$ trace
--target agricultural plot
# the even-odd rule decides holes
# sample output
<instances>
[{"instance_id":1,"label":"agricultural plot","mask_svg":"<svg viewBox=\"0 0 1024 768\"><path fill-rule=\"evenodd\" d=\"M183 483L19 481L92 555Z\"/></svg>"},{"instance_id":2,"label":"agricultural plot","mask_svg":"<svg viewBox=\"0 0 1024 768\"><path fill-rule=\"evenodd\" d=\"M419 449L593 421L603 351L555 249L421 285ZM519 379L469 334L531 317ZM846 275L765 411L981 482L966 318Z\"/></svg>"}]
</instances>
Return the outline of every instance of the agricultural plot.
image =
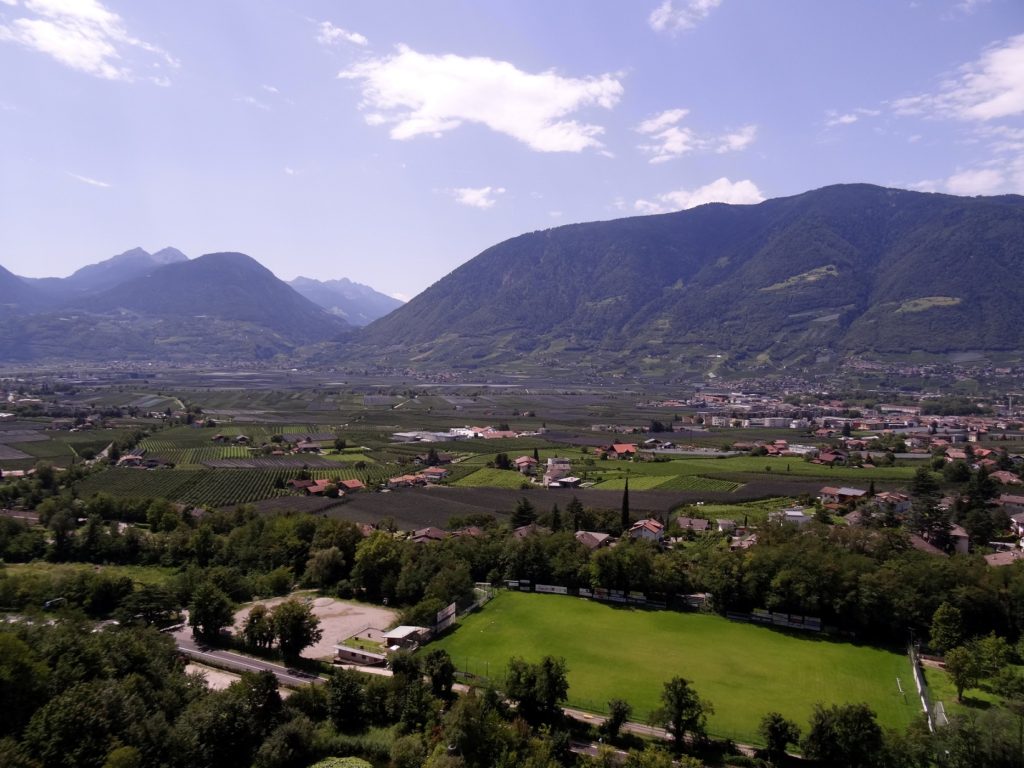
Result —
<instances>
[{"instance_id":1,"label":"agricultural plot","mask_svg":"<svg viewBox=\"0 0 1024 768\"><path fill-rule=\"evenodd\" d=\"M488 487L518 489L522 487L524 483L530 485L530 479L517 471L497 469L484 467L473 471L464 477L455 481L451 484L457 487Z\"/></svg>"},{"instance_id":2,"label":"agricultural plot","mask_svg":"<svg viewBox=\"0 0 1024 768\"><path fill-rule=\"evenodd\" d=\"M757 724L766 711L778 711L805 727L815 703L867 702L877 713L881 724L902 729L919 714L908 659L903 654L730 621L717 616L620 608L574 598L552 595L503 593L480 611L465 618L454 632L434 644L447 650L460 670L500 680L509 658L519 656L535 662L547 653L565 657L569 671L569 704L594 711L605 711L608 699L624 696L634 707L634 719L643 721L660 703L659 698L663 683L677 674L690 680L701 696L714 704L715 712L708 721L711 734L746 743L758 743Z\"/></svg>"}]
</instances>

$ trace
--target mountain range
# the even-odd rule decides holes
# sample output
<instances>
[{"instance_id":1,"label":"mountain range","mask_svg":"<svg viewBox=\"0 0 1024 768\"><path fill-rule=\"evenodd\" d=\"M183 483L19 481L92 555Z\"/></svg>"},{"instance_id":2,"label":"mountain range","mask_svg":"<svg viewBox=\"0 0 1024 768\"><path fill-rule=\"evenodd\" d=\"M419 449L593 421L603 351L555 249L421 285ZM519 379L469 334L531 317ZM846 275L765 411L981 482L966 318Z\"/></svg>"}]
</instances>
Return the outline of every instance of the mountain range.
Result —
<instances>
[{"instance_id":1,"label":"mountain range","mask_svg":"<svg viewBox=\"0 0 1024 768\"><path fill-rule=\"evenodd\" d=\"M754 205L709 204L674 213L572 225L521 235L489 248L386 317L374 322L355 341L364 356L375 354L383 361L518 368L576 362L609 370L672 370L700 359L742 368L811 366L851 354L907 356L971 351L1019 353L1024 349L1024 196L967 198L854 184L834 186Z\"/></svg>"},{"instance_id":2,"label":"mountain range","mask_svg":"<svg viewBox=\"0 0 1024 768\"><path fill-rule=\"evenodd\" d=\"M828 367L850 355L921 359L959 354L997 354L1003 359L1024 357L1024 196L966 198L853 184L838 185L754 205L710 204L675 213L569 225L519 236L485 250L404 305L346 279L322 282L300 277L286 285L250 257L235 253L210 254L191 260L172 248L151 255L139 248L61 279L24 280L0 268L0 361L109 359L344 362L443 368L546 369L561 366L625 373Z\"/></svg>"},{"instance_id":3,"label":"mountain range","mask_svg":"<svg viewBox=\"0 0 1024 768\"><path fill-rule=\"evenodd\" d=\"M92 360L129 359L212 359L235 361L272 358L312 344L339 340L354 328L342 318L346 313L365 323L380 316L388 306L401 304L367 287L345 281L353 299L331 294L331 305L325 309L296 291L250 257L239 253L208 254L192 260L173 247L151 254L137 247L94 265L87 265L66 278L21 278L0 267L0 359L14 361L49 359Z\"/></svg>"}]
</instances>

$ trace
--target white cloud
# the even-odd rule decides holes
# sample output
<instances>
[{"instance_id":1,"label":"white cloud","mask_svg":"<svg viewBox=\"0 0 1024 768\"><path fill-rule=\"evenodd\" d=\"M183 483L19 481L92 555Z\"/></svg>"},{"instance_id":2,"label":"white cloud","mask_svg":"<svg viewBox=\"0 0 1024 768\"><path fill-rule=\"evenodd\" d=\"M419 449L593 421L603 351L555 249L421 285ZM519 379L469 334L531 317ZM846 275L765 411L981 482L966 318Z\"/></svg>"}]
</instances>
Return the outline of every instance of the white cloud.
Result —
<instances>
[{"instance_id":1,"label":"white cloud","mask_svg":"<svg viewBox=\"0 0 1024 768\"><path fill-rule=\"evenodd\" d=\"M979 7L988 3L991 0L963 0L957 4L956 9L966 14L971 14Z\"/></svg>"},{"instance_id":2,"label":"white cloud","mask_svg":"<svg viewBox=\"0 0 1024 768\"><path fill-rule=\"evenodd\" d=\"M571 119L571 115L584 107L597 106L607 109L614 107L623 92L621 82L610 74L584 78L563 77L552 71L535 74L522 71L510 63L489 58L423 54L401 45L394 55L366 60L339 74L340 78L360 81L364 106L372 109L366 119L370 125L391 124L390 137L397 140L406 140L424 134L438 136L467 122L478 123L519 140L538 152L575 152L602 146L598 138L605 130L600 126Z\"/></svg>"},{"instance_id":3,"label":"white cloud","mask_svg":"<svg viewBox=\"0 0 1024 768\"><path fill-rule=\"evenodd\" d=\"M1024 114L1024 33L1010 38L987 49L978 60L962 67L956 77L943 83L936 93L918 95L897 100L892 104L899 114L957 118L962 120L985 121Z\"/></svg>"},{"instance_id":4,"label":"white cloud","mask_svg":"<svg viewBox=\"0 0 1024 768\"><path fill-rule=\"evenodd\" d=\"M69 172L67 172L67 175L79 181L92 186L103 188L110 188L112 184L89 177Z\"/></svg>"},{"instance_id":5,"label":"white cloud","mask_svg":"<svg viewBox=\"0 0 1024 768\"><path fill-rule=\"evenodd\" d=\"M949 193L956 195L987 195L996 194L1000 192L1006 180L1002 172L995 169L977 169L965 171L955 174L947 179L944 186Z\"/></svg>"},{"instance_id":6,"label":"white cloud","mask_svg":"<svg viewBox=\"0 0 1024 768\"><path fill-rule=\"evenodd\" d=\"M351 32L336 26L327 20L318 24L318 28L317 41L323 45L334 45L343 42L347 42L361 46L366 46L369 41L365 36L357 32Z\"/></svg>"},{"instance_id":7,"label":"white cloud","mask_svg":"<svg viewBox=\"0 0 1024 768\"><path fill-rule=\"evenodd\" d=\"M17 0L0 0L0 3L13 7L17 5Z\"/></svg>"},{"instance_id":8,"label":"white cloud","mask_svg":"<svg viewBox=\"0 0 1024 768\"><path fill-rule=\"evenodd\" d=\"M708 184L693 190L681 189L659 195L654 201L640 199L634 202L634 210L644 214L663 213L678 210L684 210L708 203L715 202L734 204L753 204L761 202L766 198L752 180L743 180L732 182L724 176Z\"/></svg>"},{"instance_id":9,"label":"white cloud","mask_svg":"<svg viewBox=\"0 0 1024 768\"><path fill-rule=\"evenodd\" d=\"M710 150L720 153L743 150L756 139L757 125L748 125L717 137L703 137L686 127L677 124L690 113L685 109L670 109L646 119L636 127L636 131L648 137L648 143L641 144L637 147L651 156L649 162L655 164L664 163L693 151Z\"/></svg>"},{"instance_id":10,"label":"white cloud","mask_svg":"<svg viewBox=\"0 0 1024 768\"><path fill-rule=\"evenodd\" d=\"M674 33L694 27L720 5L723 0L664 0L648 17L649 26L656 31Z\"/></svg>"},{"instance_id":11,"label":"white cloud","mask_svg":"<svg viewBox=\"0 0 1024 768\"><path fill-rule=\"evenodd\" d=\"M297 172L292 168L290 166L286 166L284 169L284 173L287 175L292 176L296 175Z\"/></svg>"},{"instance_id":12,"label":"white cloud","mask_svg":"<svg viewBox=\"0 0 1024 768\"><path fill-rule=\"evenodd\" d=\"M466 187L449 190L459 204L482 209L487 209L493 207L496 202L496 196L504 194L506 190L501 187L495 187L488 186L479 188L472 188Z\"/></svg>"},{"instance_id":13,"label":"white cloud","mask_svg":"<svg viewBox=\"0 0 1024 768\"><path fill-rule=\"evenodd\" d=\"M138 49L158 58L171 67L178 67L178 62L160 48L131 36L118 15L105 7L97 0L25 0L23 8L35 16L18 18L7 24L0 24L0 42L13 42L49 55L66 66L103 79L129 81L138 79L130 64L126 59L133 49ZM165 84L166 76L159 75L146 78L158 84ZM154 68L160 68L159 62L151 62Z\"/></svg>"},{"instance_id":14,"label":"white cloud","mask_svg":"<svg viewBox=\"0 0 1024 768\"><path fill-rule=\"evenodd\" d=\"M747 125L732 133L728 133L718 139L718 145L715 151L718 153L724 153L734 151L741 151L747 148L756 139L757 125Z\"/></svg>"},{"instance_id":15,"label":"white cloud","mask_svg":"<svg viewBox=\"0 0 1024 768\"><path fill-rule=\"evenodd\" d=\"M859 119L858 115L852 113L840 114L832 113L826 120L826 126L831 127L851 124L857 122Z\"/></svg>"},{"instance_id":16,"label":"white cloud","mask_svg":"<svg viewBox=\"0 0 1024 768\"><path fill-rule=\"evenodd\" d=\"M262 84L261 87L264 91L274 94L278 94L280 93L279 89L272 85Z\"/></svg>"},{"instance_id":17,"label":"white cloud","mask_svg":"<svg viewBox=\"0 0 1024 768\"><path fill-rule=\"evenodd\" d=\"M272 108L267 104L251 96L244 96L240 97L234 97L234 102L243 103L259 109L268 111Z\"/></svg>"}]
</instances>

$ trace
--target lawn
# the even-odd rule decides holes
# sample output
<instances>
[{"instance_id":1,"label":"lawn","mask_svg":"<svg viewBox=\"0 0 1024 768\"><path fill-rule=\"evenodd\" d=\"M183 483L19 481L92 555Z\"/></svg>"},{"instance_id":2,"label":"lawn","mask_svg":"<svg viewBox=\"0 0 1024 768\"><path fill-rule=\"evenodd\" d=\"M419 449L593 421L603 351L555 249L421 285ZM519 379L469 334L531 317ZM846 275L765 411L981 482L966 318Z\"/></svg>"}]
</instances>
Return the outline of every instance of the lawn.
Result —
<instances>
[{"instance_id":1,"label":"lawn","mask_svg":"<svg viewBox=\"0 0 1024 768\"><path fill-rule=\"evenodd\" d=\"M548 653L566 658L569 674L569 704L599 712L612 697L624 697L634 706L634 719L643 720L658 705L663 682L676 675L690 679L699 693L716 707L708 728L715 735L746 743L758 743L757 724L766 711L778 710L805 728L815 703L866 702L877 712L881 724L902 729L917 715L910 665L905 655L869 647L834 642L803 634L790 634L703 614L647 611L616 607L565 596L501 592L487 607L463 620L455 631L435 644L448 650L459 669L500 680L507 660L516 655L535 661ZM905 698L897 689L897 675L908 694Z\"/></svg>"}]
</instances>

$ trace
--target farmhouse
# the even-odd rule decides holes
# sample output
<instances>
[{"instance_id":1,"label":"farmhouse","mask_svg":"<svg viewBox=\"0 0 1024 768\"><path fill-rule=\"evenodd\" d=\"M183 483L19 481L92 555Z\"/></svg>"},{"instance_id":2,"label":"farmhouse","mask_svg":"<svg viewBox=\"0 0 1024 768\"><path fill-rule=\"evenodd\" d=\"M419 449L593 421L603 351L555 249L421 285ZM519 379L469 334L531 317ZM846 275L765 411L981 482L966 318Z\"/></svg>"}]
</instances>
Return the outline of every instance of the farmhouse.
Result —
<instances>
[{"instance_id":1,"label":"farmhouse","mask_svg":"<svg viewBox=\"0 0 1024 768\"><path fill-rule=\"evenodd\" d=\"M448 469L438 466L427 467L418 474L420 476L431 482L436 482L447 478L450 473Z\"/></svg>"},{"instance_id":2,"label":"farmhouse","mask_svg":"<svg viewBox=\"0 0 1024 768\"><path fill-rule=\"evenodd\" d=\"M848 487L823 487L820 492L820 498L823 504L844 504L858 501L867 495L867 491L860 489Z\"/></svg>"},{"instance_id":3,"label":"farmhouse","mask_svg":"<svg viewBox=\"0 0 1024 768\"><path fill-rule=\"evenodd\" d=\"M664 532L664 525L657 520L653 519L642 519L633 524L628 532L629 537L633 539L643 539L659 543L662 539Z\"/></svg>"},{"instance_id":4,"label":"farmhouse","mask_svg":"<svg viewBox=\"0 0 1024 768\"><path fill-rule=\"evenodd\" d=\"M610 545L614 539L610 534L600 532L582 531L577 531L574 535L577 541L591 551Z\"/></svg>"},{"instance_id":5,"label":"farmhouse","mask_svg":"<svg viewBox=\"0 0 1024 768\"><path fill-rule=\"evenodd\" d=\"M534 473L539 462L531 456L521 456L516 458L513 463L518 471L523 474L530 475Z\"/></svg>"},{"instance_id":6,"label":"farmhouse","mask_svg":"<svg viewBox=\"0 0 1024 768\"><path fill-rule=\"evenodd\" d=\"M351 492L361 490L365 488L365 486L363 482L357 479L350 479L346 480L341 480L337 483L340 488L347 492Z\"/></svg>"},{"instance_id":7,"label":"farmhouse","mask_svg":"<svg viewBox=\"0 0 1024 768\"><path fill-rule=\"evenodd\" d=\"M426 527L426 528L415 530L409 539L416 543L430 543L442 541L448 537L448 532L435 527Z\"/></svg>"},{"instance_id":8,"label":"farmhouse","mask_svg":"<svg viewBox=\"0 0 1024 768\"><path fill-rule=\"evenodd\" d=\"M804 508L800 506L796 506L772 512L769 515L769 519L776 522L792 524L801 527L808 524L813 521L813 516L807 515Z\"/></svg>"},{"instance_id":9,"label":"farmhouse","mask_svg":"<svg viewBox=\"0 0 1024 768\"><path fill-rule=\"evenodd\" d=\"M703 533L709 530L710 526L710 522L706 519L681 516L676 519L676 524L682 531L690 531Z\"/></svg>"}]
</instances>

